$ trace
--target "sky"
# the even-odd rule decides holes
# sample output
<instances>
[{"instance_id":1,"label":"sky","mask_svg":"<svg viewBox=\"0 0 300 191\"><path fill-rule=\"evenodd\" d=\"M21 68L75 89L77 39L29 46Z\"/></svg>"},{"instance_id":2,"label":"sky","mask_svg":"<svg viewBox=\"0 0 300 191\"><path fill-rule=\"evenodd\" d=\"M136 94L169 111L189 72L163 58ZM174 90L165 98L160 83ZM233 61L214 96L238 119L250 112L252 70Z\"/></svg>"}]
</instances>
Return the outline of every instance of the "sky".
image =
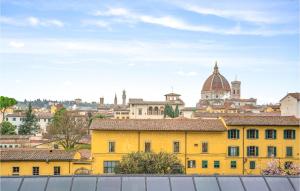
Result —
<instances>
[{"instance_id":1,"label":"sky","mask_svg":"<svg viewBox=\"0 0 300 191\"><path fill-rule=\"evenodd\" d=\"M47 99L58 100L72 100L79 97L84 101L99 101L99 97L104 97L106 103L112 103L116 92L120 103L122 90L126 90L128 98L142 98L146 100L164 100L164 94L174 92L181 94L186 106L195 106L200 98L202 86L207 77L212 73L214 64L217 60L220 72L229 82L237 79L241 81L241 90L242 98L257 98L259 104L276 103L289 92L300 92L299 37L299 0L220 0L216 1L206 0L189 1L165 0L126 0L122 1L86 0L0 0L1 4L0 24L1 28L0 49L0 95L13 97L19 100Z\"/></svg>"}]
</instances>

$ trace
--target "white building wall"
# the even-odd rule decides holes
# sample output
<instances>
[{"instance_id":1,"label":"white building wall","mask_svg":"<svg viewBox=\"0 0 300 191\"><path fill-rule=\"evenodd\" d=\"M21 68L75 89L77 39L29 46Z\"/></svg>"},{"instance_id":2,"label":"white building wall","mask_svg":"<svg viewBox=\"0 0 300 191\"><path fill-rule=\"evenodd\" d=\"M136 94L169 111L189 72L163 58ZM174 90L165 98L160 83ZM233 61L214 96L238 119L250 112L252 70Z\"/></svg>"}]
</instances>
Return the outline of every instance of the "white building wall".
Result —
<instances>
[{"instance_id":1,"label":"white building wall","mask_svg":"<svg viewBox=\"0 0 300 191\"><path fill-rule=\"evenodd\" d=\"M284 98L281 102L280 111L281 109L281 115L284 116L295 116L299 118L300 116L300 101L298 101L293 97L289 95L288 96Z\"/></svg>"}]
</instances>

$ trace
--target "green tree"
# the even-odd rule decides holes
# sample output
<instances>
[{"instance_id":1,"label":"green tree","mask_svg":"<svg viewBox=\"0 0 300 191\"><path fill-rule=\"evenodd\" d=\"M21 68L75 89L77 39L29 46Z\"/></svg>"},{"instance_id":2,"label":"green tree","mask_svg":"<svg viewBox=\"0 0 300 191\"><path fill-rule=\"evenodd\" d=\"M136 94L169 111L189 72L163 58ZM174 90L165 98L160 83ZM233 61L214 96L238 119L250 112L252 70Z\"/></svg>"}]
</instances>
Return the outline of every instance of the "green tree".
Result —
<instances>
[{"instance_id":1,"label":"green tree","mask_svg":"<svg viewBox=\"0 0 300 191\"><path fill-rule=\"evenodd\" d=\"M180 112L179 111L178 105L177 104L174 112L174 116L176 117L179 117Z\"/></svg>"},{"instance_id":2,"label":"green tree","mask_svg":"<svg viewBox=\"0 0 300 191\"><path fill-rule=\"evenodd\" d=\"M16 131L16 127L9 122L7 121L2 121L4 122L0 123L0 134L3 135L14 135L16 134L15 129Z\"/></svg>"},{"instance_id":3,"label":"green tree","mask_svg":"<svg viewBox=\"0 0 300 191\"><path fill-rule=\"evenodd\" d=\"M76 149L76 147L79 142L82 138L82 137L86 135L88 131L88 119L84 117L79 117L75 115L63 108L57 111L54 116L53 119L47 128L47 132L46 137L52 139L50 140L56 141L60 145L66 150L71 150Z\"/></svg>"},{"instance_id":4,"label":"green tree","mask_svg":"<svg viewBox=\"0 0 300 191\"><path fill-rule=\"evenodd\" d=\"M181 174L185 171L183 171L183 167L180 161L177 157L176 155L168 153L163 152L157 153L153 153L135 152L124 156L120 162L117 166L115 170L115 173L122 174Z\"/></svg>"},{"instance_id":5,"label":"green tree","mask_svg":"<svg viewBox=\"0 0 300 191\"><path fill-rule=\"evenodd\" d=\"M19 129L18 133L22 135L29 135L34 134L38 132L40 128L38 122L38 120L32 111L32 107L30 102L29 104L28 109L26 112L26 116L22 123L19 127Z\"/></svg>"},{"instance_id":6,"label":"green tree","mask_svg":"<svg viewBox=\"0 0 300 191\"><path fill-rule=\"evenodd\" d=\"M8 108L17 104L17 101L13 98L2 96L0 96L0 110L2 114L2 121L4 121L5 115L5 113L7 109Z\"/></svg>"},{"instance_id":7,"label":"green tree","mask_svg":"<svg viewBox=\"0 0 300 191\"><path fill-rule=\"evenodd\" d=\"M106 116L102 114L97 114L94 116L90 115L88 116L89 118L89 124L88 125L90 126L93 120L99 118L97 119L102 119L106 118Z\"/></svg>"}]
</instances>

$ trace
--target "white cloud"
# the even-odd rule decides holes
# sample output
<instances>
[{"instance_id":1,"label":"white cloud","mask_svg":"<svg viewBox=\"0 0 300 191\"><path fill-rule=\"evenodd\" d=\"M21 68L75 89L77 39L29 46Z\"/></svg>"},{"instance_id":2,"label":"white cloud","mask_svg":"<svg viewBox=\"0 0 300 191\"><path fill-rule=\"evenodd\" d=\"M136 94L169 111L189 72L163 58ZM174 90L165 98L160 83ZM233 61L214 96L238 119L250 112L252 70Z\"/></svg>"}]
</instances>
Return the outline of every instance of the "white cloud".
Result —
<instances>
[{"instance_id":1,"label":"white cloud","mask_svg":"<svg viewBox=\"0 0 300 191\"><path fill-rule=\"evenodd\" d=\"M206 25L192 24L180 19L170 16L158 16L160 17L155 16L145 15L132 12L130 10L123 8L110 8L106 11L98 11L93 15L98 16L112 16L116 17L123 18L125 22L129 23L128 20L133 20L131 23L138 22L153 24L174 29L181 30L197 32L204 32L225 35L251 35L270 36L286 34L296 34L299 32L296 30L283 29L279 30L274 30L262 28L245 29L240 27L239 25L227 28L223 28L211 26ZM208 9L203 9L202 12L207 14L211 14L216 11ZM249 12L247 18L251 19L253 14ZM226 12L222 15L231 15L234 13ZM238 17L238 14L234 15L234 16ZM256 19L257 22L260 19ZM263 22L262 18L260 22ZM242 14L244 13L239 13Z\"/></svg>"},{"instance_id":2,"label":"white cloud","mask_svg":"<svg viewBox=\"0 0 300 191\"><path fill-rule=\"evenodd\" d=\"M46 24L55 26L59 27L63 27L64 25L64 23L62 21L54 19L50 20L45 21Z\"/></svg>"},{"instance_id":3,"label":"white cloud","mask_svg":"<svg viewBox=\"0 0 300 191\"><path fill-rule=\"evenodd\" d=\"M1 16L0 19L0 23L3 24L17 26L24 27L29 26L38 27L36 26L49 27L53 27L51 26L58 27L63 27L64 25L65 24L61 21L56 19L47 19L39 18L31 16L26 18L21 18L23 19L17 18L5 17Z\"/></svg>"},{"instance_id":4,"label":"white cloud","mask_svg":"<svg viewBox=\"0 0 300 191\"><path fill-rule=\"evenodd\" d=\"M30 25L35 26L39 25L40 24L40 20L38 18L34 17L31 17L27 18L27 19Z\"/></svg>"},{"instance_id":5,"label":"white cloud","mask_svg":"<svg viewBox=\"0 0 300 191\"><path fill-rule=\"evenodd\" d=\"M71 86L73 83L72 82L67 80L68 81L64 81L63 84L65 86Z\"/></svg>"},{"instance_id":6,"label":"white cloud","mask_svg":"<svg viewBox=\"0 0 300 191\"><path fill-rule=\"evenodd\" d=\"M14 48L20 48L24 47L24 43L21 42L11 41L9 42L9 46L10 46Z\"/></svg>"},{"instance_id":7,"label":"white cloud","mask_svg":"<svg viewBox=\"0 0 300 191\"><path fill-rule=\"evenodd\" d=\"M181 76L186 76L190 77L191 76L195 76L199 74L196 72L192 72L194 71L190 72L178 71L177 74Z\"/></svg>"},{"instance_id":8,"label":"white cloud","mask_svg":"<svg viewBox=\"0 0 300 191\"><path fill-rule=\"evenodd\" d=\"M89 25L98 27L103 28L109 28L110 24L110 23L100 20L82 20L81 23L83 26L87 26Z\"/></svg>"}]
</instances>

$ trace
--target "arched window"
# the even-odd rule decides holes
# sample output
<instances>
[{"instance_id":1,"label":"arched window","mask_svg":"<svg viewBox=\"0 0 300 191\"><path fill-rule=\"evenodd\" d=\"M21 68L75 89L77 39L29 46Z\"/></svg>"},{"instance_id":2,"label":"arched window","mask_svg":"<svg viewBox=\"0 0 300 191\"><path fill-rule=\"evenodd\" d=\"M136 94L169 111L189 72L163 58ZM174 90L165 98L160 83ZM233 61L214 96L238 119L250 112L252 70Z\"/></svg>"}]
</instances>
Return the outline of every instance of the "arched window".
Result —
<instances>
[{"instance_id":1,"label":"arched window","mask_svg":"<svg viewBox=\"0 0 300 191\"><path fill-rule=\"evenodd\" d=\"M164 107L162 105L160 108L160 115L164 115Z\"/></svg>"},{"instance_id":2,"label":"arched window","mask_svg":"<svg viewBox=\"0 0 300 191\"><path fill-rule=\"evenodd\" d=\"M151 105L148 109L148 115L152 115L153 113L153 109Z\"/></svg>"},{"instance_id":3,"label":"arched window","mask_svg":"<svg viewBox=\"0 0 300 191\"><path fill-rule=\"evenodd\" d=\"M158 115L159 114L159 110L158 107L155 107L154 110L154 115Z\"/></svg>"}]
</instances>

